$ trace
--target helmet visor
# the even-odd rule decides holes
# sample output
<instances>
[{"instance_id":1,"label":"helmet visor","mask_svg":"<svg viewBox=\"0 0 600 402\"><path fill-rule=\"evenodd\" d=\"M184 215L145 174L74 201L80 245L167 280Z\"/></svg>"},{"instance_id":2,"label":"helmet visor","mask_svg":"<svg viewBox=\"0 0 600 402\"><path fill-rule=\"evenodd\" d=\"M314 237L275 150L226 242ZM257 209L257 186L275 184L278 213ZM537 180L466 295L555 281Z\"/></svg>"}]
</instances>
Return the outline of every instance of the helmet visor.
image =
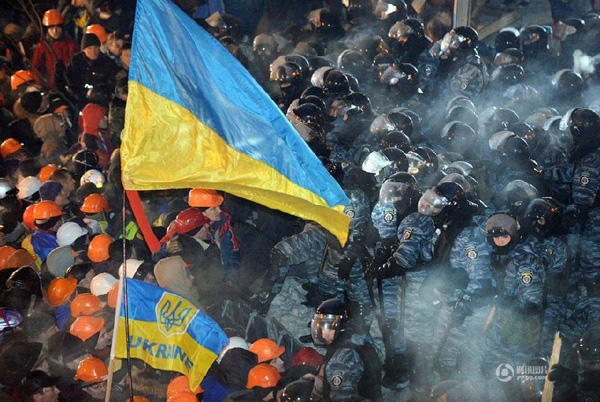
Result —
<instances>
[{"instance_id":1,"label":"helmet visor","mask_svg":"<svg viewBox=\"0 0 600 402\"><path fill-rule=\"evenodd\" d=\"M380 204L395 204L400 202L404 199L409 186L409 184L390 181L386 181L382 186L380 190L379 196L379 200Z\"/></svg>"},{"instance_id":2,"label":"helmet visor","mask_svg":"<svg viewBox=\"0 0 600 402\"><path fill-rule=\"evenodd\" d=\"M429 216L435 216L439 214L445 206L450 205L449 201L445 198L436 193L433 189L427 189L423 195L420 199L418 205L418 212L424 215Z\"/></svg>"},{"instance_id":3,"label":"helmet visor","mask_svg":"<svg viewBox=\"0 0 600 402\"><path fill-rule=\"evenodd\" d=\"M449 31L451 32L446 33L442 40L441 45L441 51L444 53L451 53L459 48L463 38L454 31Z\"/></svg>"},{"instance_id":4,"label":"helmet visor","mask_svg":"<svg viewBox=\"0 0 600 402\"><path fill-rule=\"evenodd\" d=\"M320 346L330 345L336 338L339 332L342 317L339 315L327 314L315 314L311 323L311 336L315 345Z\"/></svg>"},{"instance_id":5,"label":"helmet visor","mask_svg":"<svg viewBox=\"0 0 600 402\"><path fill-rule=\"evenodd\" d=\"M402 22L397 22L397 23L393 25L390 29L388 33L388 36L393 39L400 39L414 33L414 30L409 26Z\"/></svg>"}]
</instances>

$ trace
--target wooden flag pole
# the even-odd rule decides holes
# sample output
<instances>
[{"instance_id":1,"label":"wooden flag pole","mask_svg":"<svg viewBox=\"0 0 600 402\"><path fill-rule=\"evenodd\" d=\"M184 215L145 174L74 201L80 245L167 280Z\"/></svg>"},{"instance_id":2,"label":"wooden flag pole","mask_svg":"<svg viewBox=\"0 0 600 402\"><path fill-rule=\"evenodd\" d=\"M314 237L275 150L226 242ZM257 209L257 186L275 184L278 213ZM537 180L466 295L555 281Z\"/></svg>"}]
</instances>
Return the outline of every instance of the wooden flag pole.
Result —
<instances>
[{"instance_id":1,"label":"wooden flag pole","mask_svg":"<svg viewBox=\"0 0 600 402\"><path fill-rule=\"evenodd\" d=\"M548 373L545 380L541 402L551 402L552 400L554 388L554 383L550 381L548 377L550 370L552 366L559 363L560 353L562 345L562 339L560 335L560 332L556 332L553 343L552 352L549 363L548 369Z\"/></svg>"}]
</instances>

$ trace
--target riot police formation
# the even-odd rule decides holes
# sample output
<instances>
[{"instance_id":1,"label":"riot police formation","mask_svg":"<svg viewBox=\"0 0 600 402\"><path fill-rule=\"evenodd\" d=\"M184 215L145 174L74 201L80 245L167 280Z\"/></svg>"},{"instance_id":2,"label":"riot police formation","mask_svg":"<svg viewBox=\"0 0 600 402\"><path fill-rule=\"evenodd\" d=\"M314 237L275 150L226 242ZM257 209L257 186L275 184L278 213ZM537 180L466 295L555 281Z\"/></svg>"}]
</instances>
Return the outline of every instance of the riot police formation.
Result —
<instances>
[{"instance_id":1,"label":"riot police formation","mask_svg":"<svg viewBox=\"0 0 600 402\"><path fill-rule=\"evenodd\" d=\"M600 353L600 19L597 10L576 16L573 2L551 2L554 25L507 26L487 38L471 26L447 26L442 5L406 3L402 0L286 1L175 1L234 55L267 93L348 197L349 236L344 244L317 223L296 218L230 195L203 189L143 193L144 207L162 247L151 254L131 213L124 214L119 153L126 105L133 11L125 2L83 2L44 2L41 39L18 26L27 18L0 8L0 157L0 400L100 400L106 387L104 375L111 341L117 271L127 258L128 276L164 287L206 310L225 330L231 339L194 394L180 378L135 361L135 389L148 400L248 401L538 401L554 385L553 401L599 401ZM113 382L113 396L126 400L126 375L121 370ZM563 344L557 354L557 331Z\"/></svg>"}]
</instances>

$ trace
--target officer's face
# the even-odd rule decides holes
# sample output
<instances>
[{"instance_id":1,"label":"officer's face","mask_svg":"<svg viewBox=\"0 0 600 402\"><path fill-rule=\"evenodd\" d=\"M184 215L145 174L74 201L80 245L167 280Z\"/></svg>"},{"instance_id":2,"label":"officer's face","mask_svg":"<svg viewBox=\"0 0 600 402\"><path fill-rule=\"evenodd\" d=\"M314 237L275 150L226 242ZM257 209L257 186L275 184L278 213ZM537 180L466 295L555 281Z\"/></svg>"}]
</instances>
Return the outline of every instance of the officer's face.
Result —
<instances>
[{"instance_id":1,"label":"officer's face","mask_svg":"<svg viewBox=\"0 0 600 402\"><path fill-rule=\"evenodd\" d=\"M324 341L326 345L329 345L334 341L336 333L336 330L331 329L327 328L324 328L322 331L322 336Z\"/></svg>"},{"instance_id":2,"label":"officer's face","mask_svg":"<svg viewBox=\"0 0 600 402\"><path fill-rule=\"evenodd\" d=\"M503 247L509 244L511 240L511 236L509 235L501 235L503 236L499 236L493 237L494 244L499 247Z\"/></svg>"}]
</instances>

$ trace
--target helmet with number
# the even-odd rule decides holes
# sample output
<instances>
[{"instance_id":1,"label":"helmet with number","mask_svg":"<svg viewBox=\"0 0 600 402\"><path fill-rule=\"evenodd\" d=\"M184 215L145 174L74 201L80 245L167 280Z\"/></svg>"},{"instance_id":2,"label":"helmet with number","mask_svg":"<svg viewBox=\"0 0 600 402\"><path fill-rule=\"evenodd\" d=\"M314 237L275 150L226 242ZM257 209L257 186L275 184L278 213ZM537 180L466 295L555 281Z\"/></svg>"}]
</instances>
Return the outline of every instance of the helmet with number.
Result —
<instances>
[{"instance_id":1,"label":"helmet with number","mask_svg":"<svg viewBox=\"0 0 600 402\"><path fill-rule=\"evenodd\" d=\"M71 317L87 316L91 315L101 310L102 306L99 297L90 293L83 293L76 296L72 301L70 306L71 312Z\"/></svg>"},{"instance_id":2,"label":"helmet with number","mask_svg":"<svg viewBox=\"0 0 600 402\"><path fill-rule=\"evenodd\" d=\"M281 402L310 402L318 400L312 397L314 382L300 379L292 382L286 385L281 394L280 399Z\"/></svg>"},{"instance_id":3,"label":"helmet with number","mask_svg":"<svg viewBox=\"0 0 600 402\"><path fill-rule=\"evenodd\" d=\"M318 370L324 363L324 359L322 355L317 352L314 348L310 347L304 347L295 353L292 357L290 361L290 367L301 366L309 366L314 368Z\"/></svg>"},{"instance_id":4,"label":"helmet with number","mask_svg":"<svg viewBox=\"0 0 600 402\"><path fill-rule=\"evenodd\" d=\"M597 324L590 325L582 334L578 344L577 351L580 366L584 372L594 370L598 370L598 366L600 363L600 324L596 323Z\"/></svg>"},{"instance_id":5,"label":"helmet with number","mask_svg":"<svg viewBox=\"0 0 600 402\"><path fill-rule=\"evenodd\" d=\"M108 204L108 200L104 196L100 194L95 193L89 195L85 198L80 210L85 213L90 214L96 214L102 212L107 212L111 211L111 210Z\"/></svg>"},{"instance_id":6,"label":"helmet with number","mask_svg":"<svg viewBox=\"0 0 600 402\"><path fill-rule=\"evenodd\" d=\"M530 25L520 31L521 47L525 56L534 56L538 54L549 50L549 33L541 25Z\"/></svg>"},{"instance_id":7,"label":"helmet with number","mask_svg":"<svg viewBox=\"0 0 600 402\"><path fill-rule=\"evenodd\" d=\"M566 98L577 98L581 96L584 88L584 82L581 75L569 69L561 69L552 76L551 84L556 96L561 99Z\"/></svg>"},{"instance_id":8,"label":"helmet with number","mask_svg":"<svg viewBox=\"0 0 600 402\"><path fill-rule=\"evenodd\" d=\"M65 214L59 206L55 202L48 200L43 200L36 204L35 203L35 208L33 212L33 216L35 220L41 220L48 219L61 216Z\"/></svg>"},{"instance_id":9,"label":"helmet with number","mask_svg":"<svg viewBox=\"0 0 600 402\"><path fill-rule=\"evenodd\" d=\"M345 331L347 325L350 318L349 312L343 301L336 299L328 299L318 306L311 322L311 336L315 345L322 346L329 345L338 337L341 332Z\"/></svg>"},{"instance_id":10,"label":"helmet with number","mask_svg":"<svg viewBox=\"0 0 600 402\"><path fill-rule=\"evenodd\" d=\"M64 22L63 16L62 15L58 10L54 9L50 9L45 12L42 19L42 25L46 27L49 27L58 25L62 25Z\"/></svg>"},{"instance_id":11,"label":"helmet with number","mask_svg":"<svg viewBox=\"0 0 600 402\"><path fill-rule=\"evenodd\" d=\"M441 131L441 140L443 145L450 151L464 155L472 148L477 136L474 130L468 125L459 121L454 121L446 124Z\"/></svg>"},{"instance_id":12,"label":"helmet with number","mask_svg":"<svg viewBox=\"0 0 600 402\"><path fill-rule=\"evenodd\" d=\"M217 192L218 191L206 189L194 188L189 191L188 204L192 207L206 207L204 208L220 206L223 203L224 197Z\"/></svg>"},{"instance_id":13,"label":"helmet with number","mask_svg":"<svg viewBox=\"0 0 600 402\"><path fill-rule=\"evenodd\" d=\"M75 292L77 285L77 279L73 278L54 278L50 283L48 287L47 294L48 303L53 307L57 307L63 305L71 296Z\"/></svg>"},{"instance_id":14,"label":"helmet with number","mask_svg":"<svg viewBox=\"0 0 600 402\"><path fill-rule=\"evenodd\" d=\"M99 234L90 241L88 246L87 255L90 260L94 262L100 262L108 260L110 256L109 253L109 247L113 240L111 237L105 234Z\"/></svg>"},{"instance_id":15,"label":"helmet with number","mask_svg":"<svg viewBox=\"0 0 600 402\"><path fill-rule=\"evenodd\" d=\"M248 373L247 384L246 386L249 390L255 387L264 388L274 388L277 384L281 377L279 371L273 366L269 364L265 363L261 363L251 369Z\"/></svg>"},{"instance_id":16,"label":"helmet with number","mask_svg":"<svg viewBox=\"0 0 600 402\"><path fill-rule=\"evenodd\" d=\"M396 210L397 216L405 216L412 211L413 211L419 199L420 195L417 182L413 175L403 172L399 172L390 176L383 184L379 193L379 203L383 205L393 205Z\"/></svg>"},{"instance_id":17,"label":"helmet with number","mask_svg":"<svg viewBox=\"0 0 600 402\"><path fill-rule=\"evenodd\" d=\"M285 347L279 345L271 339L266 338L262 338L254 342L249 348L249 350L257 355L259 363L267 362L281 356L285 351Z\"/></svg>"},{"instance_id":18,"label":"helmet with number","mask_svg":"<svg viewBox=\"0 0 600 402\"><path fill-rule=\"evenodd\" d=\"M525 211L530 202L534 199L538 197L538 191L534 186L527 182L519 179L509 182L500 193L501 199L515 216L520 217L524 216Z\"/></svg>"},{"instance_id":19,"label":"helmet with number","mask_svg":"<svg viewBox=\"0 0 600 402\"><path fill-rule=\"evenodd\" d=\"M103 174L98 170L94 169L90 169L85 172L81 177L80 181L80 185L82 186L87 183L92 183L98 188L102 188L105 182L105 178Z\"/></svg>"},{"instance_id":20,"label":"helmet with number","mask_svg":"<svg viewBox=\"0 0 600 402\"><path fill-rule=\"evenodd\" d=\"M411 142L409 137L405 134L403 132L394 130L384 135L381 140L380 145L381 149L390 148L390 147L399 149L405 152L410 151L411 147Z\"/></svg>"},{"instance_id":21,"label":"helmet with number","mask_svg":"<svg viewBox=\"0 0 600 402\"><path fill-rule=\"evenodd\" d=\"M544 238L552 235L556 235L560 230L561 227L563 214L561 206L553 198L536 198L531 201L525 210L524 225L529 231L539 238Z\"/></svg>"},{"instance_id":22,"label":"helmet with number","mask_svg":"<svg viewBox=\"0 0 600 402\"><path fill-rule=\"evenodd\" d=\"M79 363L74 380L79 381L86 383L98 383L106 381L108 378L108 371L106 366L104 362L98 358L92 357L86 357Z\"/></svg>"},{"instance_id":23,"label":"helmet with number","mask_svg":"<svg viewBox=\"0 0 600 402\"><path fill-rule=\"evenodd\" d=\"M87 34L91 33L97 36L99 40L101 45L104 45L107 41L107 33L105 29L102 25L98 24L91 24L86 27L85 33Z\"/></svg>"},{"instance_id":24,"label":"helmet with number","mask_svg":"<svg viewBox=\"0 0 600 402\"><path fill-rule=\"evenodd\" d=\"M13 138L9 138L5 140L0 144L0 154L4 160L10 156L22 150L23 148L23 144Z\"/></svg>"},{"instance_id":25,"label":"helmet with number","mask_svg":"<svg viewBox=\"0 0 600 402\"><path fill-rule=\"evenodd\" d=\"M519 32L516 28L512 27L506 27L499 31L495 38L495 49L496 53L502 52L510 48L514 48L518 49L520 46L520 36Z\"/></svg>"},{"instance_id":26,"label":"helmet with number","mask_svg":"<svg viewBox=\"0 0 600 402\"><path fill-rule=\"evenodd\" d=\"M488 241L494 250L500 254L504 254L510 251L520 241L520 225L517 219L510 213L501 212L494 214L487 219L485 226L485 230ZM494 240L495 237L500 237L502 236L510 236L510 241L504 245L498 245Z\"/></svg>"},{"instance_id":27,"label":"helmet with number","mask_svg":"<svg viewBox=\"0 0 600 402\"><path fill-rule=\"evenodd\" d=\"M11 77L11 90L16 91L22 84L31 84L35 83L35 78L32 72L25 70L17 70Z\"/></svg>"}]
</instances>

